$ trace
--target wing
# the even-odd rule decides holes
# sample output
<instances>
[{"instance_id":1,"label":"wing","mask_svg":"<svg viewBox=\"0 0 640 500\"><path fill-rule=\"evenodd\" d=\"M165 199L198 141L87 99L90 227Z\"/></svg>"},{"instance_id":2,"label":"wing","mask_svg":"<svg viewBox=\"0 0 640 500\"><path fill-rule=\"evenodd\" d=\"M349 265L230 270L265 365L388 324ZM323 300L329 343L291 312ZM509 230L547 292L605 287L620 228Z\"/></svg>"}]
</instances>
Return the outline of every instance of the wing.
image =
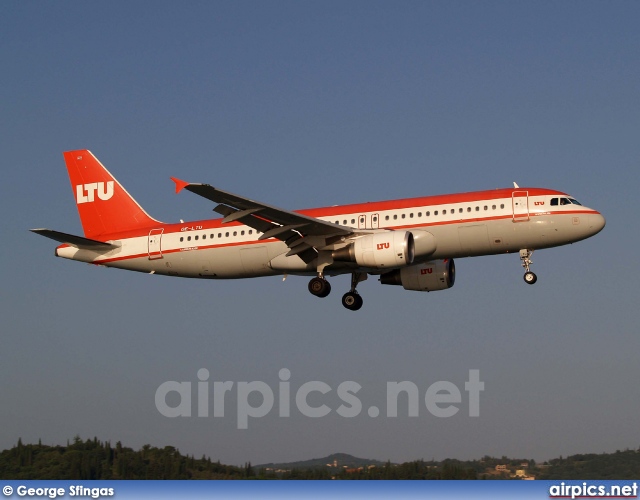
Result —
<instances>
[{"instance_id":1,"label":"wing","mask_svg":"<svg viewBox=\"0 0 640 500\"><path fill-rule=\"evenodd\" d=\"M295 212L285 210L218 189L207 184L190 183L171 177L176 184L176 193L185 189L210 200L218 204L213 210L224 216L222 223L238 221L262 233L258 240L275 238L285 242L290 249L286 256L297 255L307 264L317 257L317 250L340 240L344 237L354 234L354 229L324 221Z\"/></svg>"}]
</instances>

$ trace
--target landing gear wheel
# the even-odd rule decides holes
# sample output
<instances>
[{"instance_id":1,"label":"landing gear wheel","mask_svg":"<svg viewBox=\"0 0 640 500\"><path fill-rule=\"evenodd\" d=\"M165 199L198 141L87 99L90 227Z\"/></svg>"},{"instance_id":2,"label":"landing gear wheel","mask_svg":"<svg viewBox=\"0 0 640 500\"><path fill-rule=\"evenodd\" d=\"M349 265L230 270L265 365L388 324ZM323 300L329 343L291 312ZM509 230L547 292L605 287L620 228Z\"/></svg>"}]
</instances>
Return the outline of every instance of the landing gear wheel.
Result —
<instances>
[{"instance_id":1,"label":"landing gear wheel","mask_svg":"<svg viewBox=\"0 0 640 500\"><path fill-rule=\"evenodd\" d=\"M362 307L363 303L363 299L358 293L354 292L348 292L343 295L342 299L342 303L344 307L350 310L354 311L358 310Z\"/></svg>"},{"instance_id":2,"label":"landing gear wheel","mask_svg":"<svg viewBox=\"0 0 640 500\"><path fill-rule=\"evenodd\" d=\"M309 291L315 296L323 298L329 295L331 288L330 284L327 280L317 277L310 280L308 287Z\"/></svg>"},{"instance_id":3,"label":"landing gear wheel","mask_svg":"<svg viewBox=\"0 0 640 500\"><path fill-rule=\"evenodd\" d=\"M537 277L534 273L530 271L530 267L532 263L531 257L534 250L525 249L521 249L519 253L522 265L526 271L523 278L526 283L532 285L537 281Z\"/></svg>"}]
</instances>

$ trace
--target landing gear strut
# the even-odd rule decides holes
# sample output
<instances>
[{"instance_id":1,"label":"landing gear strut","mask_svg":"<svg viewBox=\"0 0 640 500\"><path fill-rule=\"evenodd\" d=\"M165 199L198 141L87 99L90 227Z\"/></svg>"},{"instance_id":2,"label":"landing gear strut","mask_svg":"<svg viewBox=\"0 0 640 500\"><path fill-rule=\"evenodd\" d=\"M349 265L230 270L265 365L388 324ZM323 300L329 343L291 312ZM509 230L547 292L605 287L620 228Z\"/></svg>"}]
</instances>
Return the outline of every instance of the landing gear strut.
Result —
<instances>
[{"instance_id":1,"label":"landing gear strut","mask_svg":"<svg viewBox=\"0 0 640 500\"><path fill-rule=\"evenodd\" d=\"M321 298L328 296L331 290L331 286L329 282L325 279L322 273L319 273L319 276L314 278L309 281L308 287L309 291L314 295Z\"/></svg>"},{"instance_id":2,"label":"landing gear strut","mask_svg":"<svg viewBox=\"0 0 640 500\"><path fill-rule=\"evenodd\" d=\"M344 294L342 298L342 303L344 307L350 310L354 311L358 310L362 307L363 303L363 299L356 290L357 284L367 278L366 273L359 273L353 272L351 279L351 287L350 291Z\"/></svg>"},{"instance_id":3,"label":"landing gear strut","mask_svg":"<svg viewBox=\"0 0 640 500\"><path fill-rule=\"evenodd\" d=\"M522 262L522 266L525 268L524 281L528 284L532 285L537 282L537 278L536 274L530 271L530 265L533 263L531 259L532 254L534 250L522 249L520 251L520 258Z\"/></svg>"}]
</instances>

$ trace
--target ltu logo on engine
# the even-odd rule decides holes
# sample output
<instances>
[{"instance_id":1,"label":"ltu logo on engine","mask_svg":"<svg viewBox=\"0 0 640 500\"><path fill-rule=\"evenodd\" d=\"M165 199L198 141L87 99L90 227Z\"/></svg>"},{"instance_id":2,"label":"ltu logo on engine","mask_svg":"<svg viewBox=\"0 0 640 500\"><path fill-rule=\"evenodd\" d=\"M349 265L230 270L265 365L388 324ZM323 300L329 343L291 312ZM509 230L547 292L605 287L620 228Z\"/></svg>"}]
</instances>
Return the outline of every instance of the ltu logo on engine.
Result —
<instances>
[{"instance_id":1,"label":"ltu logo on engine","mask_svg":"<svg viewBox=\"0 0 640 500\"><path fill-rule=\"evenodd\" d=\"M420 271L421 275L432 274L433 272L433 268L422 268L424 269L420 269Z\"/></svg>"},{"instance_id":2,"label":"ltu logo on engine","mask_svg":"<svg viewBox=\"0 0 640 500\"><path fill-rule=\"evenodd\" d=\"M381 250L390 248L390 243L386 242L388 243L378 243L377 246L377 250Z\"/></svg>"},{"instance_id":3,"label":"ltu logo on engine","mask_svg":"<svg viewBox=\"0 0 640 500\"><path fill-rule=\"evenodd\" d=\"M111 199L114 193L114 181L92 183L81 185L76 185L76 194L77 204L92 202L95 200L95 194L97 193L99 199L105 201Z\"/></svg>"}]
</instances>

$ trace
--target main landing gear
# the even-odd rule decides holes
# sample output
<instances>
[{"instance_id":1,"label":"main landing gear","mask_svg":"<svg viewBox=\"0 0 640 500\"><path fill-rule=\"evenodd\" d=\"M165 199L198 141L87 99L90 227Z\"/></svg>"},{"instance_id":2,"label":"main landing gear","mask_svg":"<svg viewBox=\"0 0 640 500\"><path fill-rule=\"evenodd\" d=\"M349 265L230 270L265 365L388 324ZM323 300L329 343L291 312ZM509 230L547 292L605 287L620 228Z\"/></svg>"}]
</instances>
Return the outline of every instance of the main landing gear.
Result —
<instances>
[{"instance_id":1,"label":"main landing gear","mask_svg":"<svg viewBox=\"0 0 640 500\"><path fill-rule=\"evenodd\" d=\"M367 278L367 274L353 272L351 279L351 287L350 291L344 294L342 298L342 303L345 308L354 311L359 310L363 304L363 299L356 290L357 284ZM323 298L329 295L331 289L331 285L324 277L322 273L319 273L318 277L312 278L308 285L309 292L316 296Z\"/></svg>"},{"instance_id":2,"label":"main landing gear","mask_svg":"<svg viewBox=\"0 0 640 500\"><path fill-rule=\"evenodd\" d=\"M321 298L328 296L331 290L331 286L329 282L325 279L321 272L319 276L310 280L308 287L309 291L314 295Z\"/></svg>"},{"instance_id":3,"label":"main landing gear","mask_svg":"<svg viewBox=\"0 0 640 500\"><path fill-rule=\"evenodd\" d=\"M536 274L530 271L530 266L533 262L532 263L531 257L534 250L522 249L520 251L520 257L522 264L526 271L523 278L526 283L531 285L537 282L537 278Z\"/></svg>"},{"instance_id":4,"label":"main landing gear","mask_svg":"<svg viewBox=\"0 0 640 500\"><path fill-rule=\"evenodd\" d=\"M350 310L354 311L358 310L362 307L363 303L363 299L359 294L356 289L358 283L366 279L368 274L362 273L353 272L351 278L351 287L350 291L344 294L342 298L342 303L344 307Z\"/></svg>"},{"instance_id":5,"label":"main landing gear","mask_svg":"<svg viewBox=\"0 0 640 500\"><path fill-rule=\"evenodd\" d=\"M344 307L350 310L354 311L358 310L362 307L363 303L363 299L358 293L355 289L353 292L348 292L343 295L342 299L342 303Z\"/></svg>"}]
</instances>

